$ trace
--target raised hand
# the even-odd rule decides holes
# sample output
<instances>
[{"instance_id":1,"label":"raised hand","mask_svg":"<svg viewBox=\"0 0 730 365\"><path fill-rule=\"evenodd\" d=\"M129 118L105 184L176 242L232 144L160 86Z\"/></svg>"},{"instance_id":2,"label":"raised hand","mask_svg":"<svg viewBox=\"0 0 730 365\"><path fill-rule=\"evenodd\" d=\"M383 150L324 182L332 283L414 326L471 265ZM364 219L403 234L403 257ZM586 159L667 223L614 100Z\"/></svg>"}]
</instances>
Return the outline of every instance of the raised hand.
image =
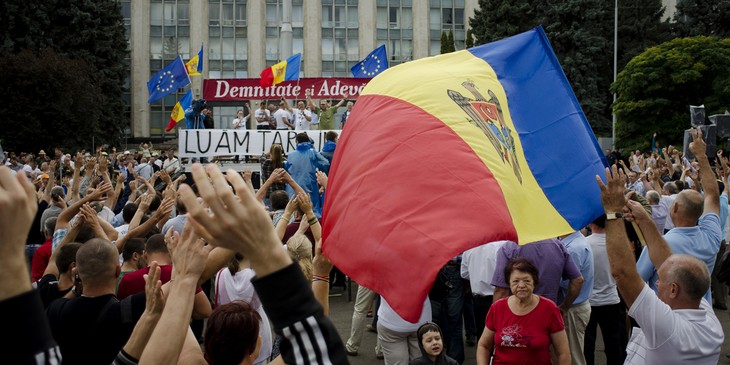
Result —
<instances>
[{"instance_id":1,"label":"raised hand","mask_svg":"<svg viewBox=\"0 0 730 365\"><path fill-rule=\"evenodd\" d=\"M239 174L232 170L227 171L226 178L216 166L209 165L204 168L201 164L193 164L192 173L200 196L210 208L210 213L197 203L196 195L188 185L182 185L179 189L180 198L186 206L190 215L188 222L194 226L196 231L204 231L212 237L216 245L234 250L249 258L256 273L263 276L292 261L280 247L280 243L266 211L257 201ZM230 190L226 180L233 186L236 195Z\"/></svg>"},{"instance_id":2,"label":"raised hand","mask_svg":"<svg viewBox=\"0 0 730 365\"><path fill-rule=\"evenodd\" d=\"M156 261L152 261L150 265L149 274L143 275L145 282L146 304L145 310L149 314L157 316L161 316L165 305L165 300L161 288L162 284L160 279L161 273L161 269Z\"/></svg>"},{"instance_id":3,"label":"raised hand","mask_svg":"<svg viewBox=\"0 0 730 365\"><path fill-rule=\"evenodd\" d=\"M194 279L196 283L204 269L208 254L213 247L209 245L205 246L205 240L198 235L195 231L192 224L187 222L180 236L176 233L172 234L169 244L171 251L173 266L175 280L179 280Z\"/></svg>"},{"instance_id":4,"label":"raised hand","mask_svg":"<svg viewBox=\"0 0 730 365\"><path fill-rule=\"evenodd\" d=\"M104 182L96 188L93 192L89 194L90 196L91 201L96 201L105 199L103 196L108 193L112 191L112 187L110 183Z\"/></svg>"},{"instance_id":5,"label":"raised hand","mask_svg":"<svg viewBox=\"0 0 730 365\"><path fill-rule=\"evenodd\" d=\"M689 150L697 157L702 156L706 156L706 150L707 146L704 140L701 128L697 127L696 129L691 129L692 141L689 145Z\"/></svg>"},{"instance_id":6,"label":"raised hand","mask_svg":"<svg viewBox=\"0 0 730 365\"><path fill-rule=\"evenodd\" d=\"M304 212L307 213L312 212L313 206L310 196L306 193L300 193L298 194L297 195L297 199L299 204L299 208Z\"/></svg>"},{"instance_id":7,"label":"raised hand","mask_svg":"<svg viewBox=\"0 0 730 365\"><path fill-rule=\"evenodd\" d=\"M611 169L607 168L605 169L607 182L605 185L599 176L597 174L596 179L601 191L601 198L605 213L614 213L621 212L626 205L626 198L624 195L626 176L623 171L617 168L614 164Z\"/></svg>"},{"instance_id":8,"label":"raised hand","mask_svg":"<svg viewBox=\"0 0 730 365\"><path fill-rule=\"evenodd\" d=\"M317 169L316 174L316 180L319 185L323 188L326 189L328 181L328 177L327 174Z\"/></svg>"}]
</instances>

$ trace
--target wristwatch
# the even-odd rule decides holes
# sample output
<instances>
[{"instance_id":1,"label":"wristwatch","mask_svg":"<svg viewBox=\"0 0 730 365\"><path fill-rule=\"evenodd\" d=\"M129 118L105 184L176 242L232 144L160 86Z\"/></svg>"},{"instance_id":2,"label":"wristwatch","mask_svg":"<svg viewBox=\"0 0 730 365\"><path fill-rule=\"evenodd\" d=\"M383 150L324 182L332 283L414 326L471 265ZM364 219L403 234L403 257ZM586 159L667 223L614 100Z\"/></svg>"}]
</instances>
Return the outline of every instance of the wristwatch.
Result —
<instances>
[{"instance_id":1,"label":"wristwatch","mask_svg":"<svg viewBox=\"0 0 730 365\"><path fill-rule=\"evenodd\" d=\"M613 220L625 217L623 213L607 213L606 216L606 220Z\"/></svg>"}]
</instances>

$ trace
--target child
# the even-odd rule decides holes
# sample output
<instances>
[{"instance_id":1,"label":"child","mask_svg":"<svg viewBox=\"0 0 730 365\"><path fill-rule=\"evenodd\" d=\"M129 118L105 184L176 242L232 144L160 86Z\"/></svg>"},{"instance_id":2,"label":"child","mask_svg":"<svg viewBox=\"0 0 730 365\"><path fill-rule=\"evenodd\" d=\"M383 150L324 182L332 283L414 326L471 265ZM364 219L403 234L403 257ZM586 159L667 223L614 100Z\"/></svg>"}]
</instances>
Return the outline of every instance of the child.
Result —
<instances>
[{"instance_id":1,"label":"child","mask_svg":"<svg viewBox=\"0 0 730 365\"><path fill-rule=\"evenodd\" d=\"M409 365L459 365L456 361L445 354L443 346L442 333L438 325L428 322L419 327L417 331L418 342L423 356L410 361Z\"/></svg>"}]
</instances>

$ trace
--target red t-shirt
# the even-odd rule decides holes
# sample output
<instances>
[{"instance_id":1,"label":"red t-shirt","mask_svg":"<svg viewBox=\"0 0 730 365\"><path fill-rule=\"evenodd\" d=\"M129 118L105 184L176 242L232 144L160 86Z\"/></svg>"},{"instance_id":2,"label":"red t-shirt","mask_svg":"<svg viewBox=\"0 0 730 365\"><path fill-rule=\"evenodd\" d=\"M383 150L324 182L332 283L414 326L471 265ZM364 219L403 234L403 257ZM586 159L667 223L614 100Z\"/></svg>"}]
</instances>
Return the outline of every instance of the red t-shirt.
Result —
<instances>
[{"instance_id":1,"label":"red t-shirt","mask_svg":"<svg viewBox=\"0 0 730 365\"><path fill-rule=\"evenodd\" d=\"M144 275L149 273L149 266L132 272L125 274L120 283L118 288L117 297L120 301L128 296L145 291L145 286ZM160 265L161 272L160 279L163 284L167 283L171 278L172 265Z\"/></svg>"},{"instance_id":2,"label":"red t-shirt","mask_svg":"<svg viewBox=\"0 0 730 365\"><path fill-rule=\"evenodd\" d=\"M41 279L46 269L51 257L52 253L52 238L47 239L35 252L32 259L32 270L31 268L32 281L35 282ZM58 268L60 271L66 268Z\"/></svg>"},{"instance_id":3,"label":"red t-shirt","mask_svg":"<svg viewBox=\"0 0 730 365\"><path fill-rule=\"evenodd\" d=\"M132 295L145 291L145 286L144 275L149 273L149 266L144 268L125 274L119 284L116 297L120 300ZM160 280L163 285L171 280L172 265L160 265L161 272L160 276ZM197 287L196 293L202 291L201 287Z\"/></svg>"},{"instance_id":4,"label":"red t-shirt","mask_svg":"<svg viewBox=\"0 0 730 365\"><path fill-rule=\"evenodd\" d=\"M551 301L540 296L539 304L530 312L524 315L515 315L509 308L507 298L500 299L491 306L485 321L485 326L495 333L494 338L495 353L492 364L551 364L550 346L551 342L550 335L564 329L564 323L558 307Z\"/></svg>"}]
</instances>

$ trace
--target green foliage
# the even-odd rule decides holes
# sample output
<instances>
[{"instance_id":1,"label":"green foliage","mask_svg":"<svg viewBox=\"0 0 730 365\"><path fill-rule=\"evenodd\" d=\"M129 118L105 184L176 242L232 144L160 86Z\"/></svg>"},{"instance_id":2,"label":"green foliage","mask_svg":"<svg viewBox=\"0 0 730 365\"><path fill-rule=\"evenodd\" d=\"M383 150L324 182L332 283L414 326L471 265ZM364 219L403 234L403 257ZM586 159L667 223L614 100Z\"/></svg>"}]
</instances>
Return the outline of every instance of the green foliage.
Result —
<instances>
[{"instance_id":1,"label":"green foliage","mask_svg":"<svg viewBox=\"0 0 730 365\"><path fill-rule=\"evenodd\" d=\"M537 0L533 1L517 0L479 0L479 8L470 22L478 45L524 32L542 24L565 73L596 135L611 135L611 109L612 95L609 90L613 75L614 2L595 0ZM670 39L668 23L660 21L663 11L661 0L619 0L619 20L618 67L619 71L632 57L649 47Z\"/></svg>"},{"instance_id":2,"label":"green foliage","mask_svg":"<svg viewBox=\"0 0 730 365\"><path fill-rule=\"evenodd\" d=\"M730 107L730 39L721 39L713 37L698 36L690 38L679 38L648 49L630 61L618 76L616 83L612 85L612 90L618 94L618 98L613 108L617 115L617 146L627 148L647 147L654 131L658 133L658 139L676 141L678 136L690 127L689 106L705 104L707 115L722 113Z\"/></svg>"},{"instance_id":3,"label":"green foliage","mask_svg":"<svg viewBox=\"0 0 730 365\"><path fill-rule=\"evenodd\" d=\"M535 27L541 22L538 16L547 7L546 0L536 0L532 1L528 0L479 0L479 8L475 10L474 17L469 20L469 24L476 39L476 45L484 44L526 31Z\"/></svg>"},{"instance_id":4,"label":"green foliage","mask_svg":"<svg viewBox=\"0 0 730 365\"><path fill-rule=\"evenodd\" d=\"M452 29L451 31L450 29L448 35L447 40L448 52L454 52L455 50L455 43L453 33Z\"/></svg>"},{"instance_id":5,"label":"green foliage","mask_svg":"<svg viewBox=\"0 0 730 365\"><path fill-rule=\"evenodd\" d=\"M676 25L675 29L678 36L684 37L701 35L725 38L730 37L730 0L678 0L676 7L677 11L675 15Z\"/></svg>"},{"instance_id":6,"label":"green foliage","mask_svg":"<svg viewBox=\"0 0 730 365\"><path fill-rule=\"evenodd\" d=\"M665 11L661 0L619 0L618 53L618 66L619 72L634 57L648 48L670 40L672 36L670 24L666 21L661 21ZM613 25L611 25L611 41L610 43L613 47ZM613 19L613 12L610 18Z\"/></svg>"},{"instance_id":7,"label":"green foliage","mask_svg":"<svg viewBox=\"0 0 730 365\"><path fill-rule=\"evenodd\" d=\"M15 54L9 54L0 58L0 69L4 69L0 84L0 89L5 98L1 109L5 117L2 130L4 150L37 151L41 149L48 149L52 146L60 146L77 149L89 147L91 135L99 135L102 110L96 106L102 97L100 87L94 84L92 76L88 72L89 66L84 60L72 60L51 50L36 53L29 50L25 50Z\"/></svg>"},{"instance_id":8,"label":"green foliage","mask_svg":"<svg viewBox=\"0 0 730 365\"><path fill-rule=\"evenodd\" d=\"M448 41L448 37L446 33L447 32L442 32L441 39L441 43L440 54L450 53L449 52Z\"/></svg>"},{"instance_id":9,"label":"green foliage","mask_svg":"<svg viewBox=\"0 0 730 365\"><path fill-rule=\"evenodd\" d=\"M468 29L466 33L465 47L468 49L473 47L474 46L474 42L473 35L471 29Z\"/></svg>"},{"instance_id":10,"label":"green foliage","mask_svg":"<svg viewBox=\"0 0 730 365\"><path fill-rule=\"evenodd\" d=\"M53 141L55 145L69 146L78 144L77 135L83 135L86 140L85 147L91 147L91 136L95 137L96 143L118 144L123 137L123 129L130 123L125 116L126 106L122 98L123 88L130 67L124 62L127 54L127 43L119 2L112 0L54 0L34 1L6 0L0 6L0 17L5 20L0 25L0 50L4 55L25 54L26 50L41 55L51 51L57 58L81 62L72 62L77 71L84 71L88 83L87 87L62 89L52 88L47 91L64 93L66 95L48 94L32 102L44 104L49 110L63 110L64 104L57 104L68 95L88 99L82 94L92 89L96 94L94 102L85 106L87 127L74 130L75 135L69 140L57 137ZM33 74L26 74L26 89L46 89L45 81ZM32 108L24 103L0 107L0 111L8 115ZM24 143L31 144L34 135L29 135L18 140L17 148L25 149ZM61 119L66 115L74 115L70 113L60 113L57 118L69 125L73 121ZM0 82L12 81L12 75L4 73ZM33 58L13 58L14 60L34 63ZM9 65L5 67L29 67L32 65ZM59 67L56 72L63 73L64 69ZM44 63L36 66L42 68Z\"/></svg>"}]
</instances>

